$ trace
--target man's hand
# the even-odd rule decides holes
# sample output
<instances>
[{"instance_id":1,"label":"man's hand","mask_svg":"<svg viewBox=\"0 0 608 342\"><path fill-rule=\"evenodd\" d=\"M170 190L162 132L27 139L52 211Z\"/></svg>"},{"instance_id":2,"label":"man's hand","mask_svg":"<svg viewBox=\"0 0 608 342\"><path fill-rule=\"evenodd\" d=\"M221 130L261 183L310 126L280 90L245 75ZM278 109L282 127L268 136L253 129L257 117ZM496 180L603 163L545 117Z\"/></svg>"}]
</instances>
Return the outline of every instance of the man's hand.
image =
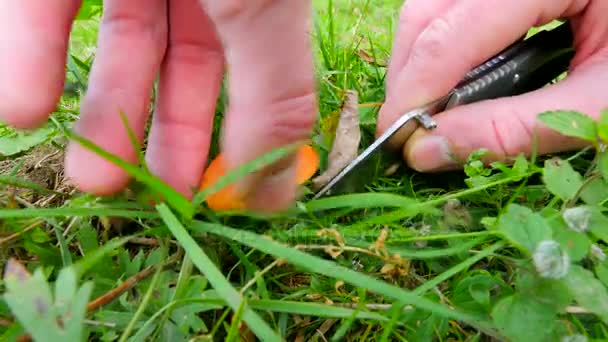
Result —
<instances>
[{"instance_id":1,"label":"man's hand","mask_svg":"<svg viewBox=\"0 0 608 342\"><path fill-rule=\"evenodd\" d=\"M472 0L468 1L446 0L427 1L423 0L407 0L402 12L387 78L387 91L385 103L379 114L378 135L387 129L400 115L408 110L442 96L458 83L465 73L518 39L531 27L543 25L557 18L569 18L574 28L576 53L566 79L557 84L520 96L485 101L451 109L435 116L438 127L430 132L419 128L403 148L404 159L417 171L439 171L457 168L474 149L487 148L491 153L489 160L502 160L522 153L531 154L534 134L538 136L538 152L542 154L566 151L584 146L583 142L565 137L539 124L536 115L547 110L562 109L580 111L596 118L601 110L608 107L608 21L603 17L608 11L608 0L558 0L526 1Z\"/></svg>"},{"instance_id":2,"label":"man's hand","mask_svg":"<svg viewBox=\"0 0 608 342\"><path fill-rule=\"evenodd\" d=\"M229 107L223 131L222 150L232 168L279 147L308 138L316 116L313 67L309 33L310 1L236 0L106 0L99 35L99 43L87 93L81 105L81 117L75 131L112 153L132 162L138 161L120 117L121 110L142 142L153 81L159 76L159 93L146 152L147 162L152 172L189 198L198 186L207 159L215 107L225 64L229 71ZM43 123L54 109L63 89L65 60L70 27L79 6L79 1L49 0L42 6L35 0L0 2L0 119L19 128L34 128ZM129 179L124 171L73 142L68 148L66 158L66 173L80 189L100 195L115 193L125 187ZM289 206L295 195L294 169L290 162L275 167L276 175L243 182L239 188L246 193L251 210L276 210Z\"/></svg>"}]
</instances>

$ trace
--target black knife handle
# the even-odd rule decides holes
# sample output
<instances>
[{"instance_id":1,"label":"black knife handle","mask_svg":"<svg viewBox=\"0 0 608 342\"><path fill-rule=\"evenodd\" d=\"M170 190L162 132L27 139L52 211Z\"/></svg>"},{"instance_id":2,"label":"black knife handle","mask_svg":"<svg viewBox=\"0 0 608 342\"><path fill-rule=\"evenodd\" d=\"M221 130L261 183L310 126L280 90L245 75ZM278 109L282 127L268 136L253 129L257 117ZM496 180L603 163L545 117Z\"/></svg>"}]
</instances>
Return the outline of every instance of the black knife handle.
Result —
<instances>
[{"instance_id":1,"label":"black knife handle","mask_svg":"<svg viewBox=\"0 0 608 342\"><path fill-rule=\"evenodd\" d=\"M567 70L574 55L573 40L573 34L570 23L566 22L551 30L542 31L528 38L513 45L468 73L465 77L452 92L449 100L446 105L446 109L459 105L467 104L483 100L518 95L538 89L550 82Z\"/></svg>"}]
</instances>

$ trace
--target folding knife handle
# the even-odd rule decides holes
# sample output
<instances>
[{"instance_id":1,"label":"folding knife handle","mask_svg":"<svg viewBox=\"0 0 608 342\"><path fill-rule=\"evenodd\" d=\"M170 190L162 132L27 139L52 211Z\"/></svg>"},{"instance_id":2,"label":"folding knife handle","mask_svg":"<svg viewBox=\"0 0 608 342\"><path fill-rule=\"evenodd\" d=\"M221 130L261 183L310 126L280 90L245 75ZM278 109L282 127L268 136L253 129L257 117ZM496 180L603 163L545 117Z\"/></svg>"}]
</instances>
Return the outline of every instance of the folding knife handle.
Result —
<instances>
[{"instance_id":1,"label":"folding knife handle","mask_svg":"<svg viewBox=\"0 0 608 342\"><path fill-rule=\"evenodd\" d=\"M573 42L573 34L569 21L553 29L540 32L511 46L486 62L468 73L455 89L451 93L446 105L446 109L456 106L476 102L482 100L518 95L538 89L549 83L568 69L570 62L574 55Z\"/></svg>"}]
</instances>

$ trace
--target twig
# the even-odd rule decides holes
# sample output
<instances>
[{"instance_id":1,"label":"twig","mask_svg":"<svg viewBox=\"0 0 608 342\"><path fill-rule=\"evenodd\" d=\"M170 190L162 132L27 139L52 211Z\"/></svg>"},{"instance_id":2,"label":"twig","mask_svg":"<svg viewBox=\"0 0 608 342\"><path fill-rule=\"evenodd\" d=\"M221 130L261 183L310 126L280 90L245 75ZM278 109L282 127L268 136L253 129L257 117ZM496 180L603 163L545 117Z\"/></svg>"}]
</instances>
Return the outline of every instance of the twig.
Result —
<instances>
[{"instance_id":1,"label":"twig","mask_svg":"<svg viewBox=\"0 0 608 342\"><path fill-rule=\"evenodd\" d=\"M0 239L0 246L9 241L10 241L24 233L37 227L43 223L45 222L41 220L39 220L34 222L20 231L14 233L8 236L1 238Z\"/></svg>"},{"instance_id":2,"label":"twig","mask_svg":"<svg viewBox=\"0 0 608 342\"><path fill-rule=\"evenodd\" d=\"M135 244L151 246L157 246L160 244L159 243L156 239L152 238L138 237L134 237L128 242L131 244Z\"/></svg>"},{"instance_id":3,"label":"twig","mask_svg":"<svg viewBox=\"0 0 608 342\"><path fill-rule=\"evenodd\" d=\"M143 280L153 274L157 267L153 266L150 266L127 279L121 284L117 287L111 290L99 297L92 301L88 303L87 307L87 311L90 312L95 310L111 302L135 286L139 282ZM159 267L165 267L179 260L174 256L165 263L165 264Z\"/></svg>"},{"instance_id":4,"label":"twig","mask_svg":"<svg viewBox=\"0 0 608 342\"><path fill-rule=\"evenodd\" d=\"M249 280L249 282L244 285L240 291L240 294L243 295L246 291L246 290L252 286L254 285L258 278L259 278L269 271L274 267L281 262L285 262L284 261L283 259L277 259L274 261L266 267L261 271L256 273L253 278Z\"/></svg>"},{"instance_id":5,"label":"twig","mask_svg":"<svg viewBox=\"0 0 608 342\"><path fill-rule=\"evenodd\" d=\"M0 317L0 326L4 327L8 327L12 325L13 323L12 321L6 318Z\"/></svg>"},{"instance_id":6,"label":"twig","mask_svg":"<svg viewBox=\"0 0 608 342\"><path fill-rule=\"evenodd\" d=\"M102 322L86 319L85 318L84 323L93 326L101 326L109 328L114 328L116 327L116 323L112 323Z\"/></svg>"},{"instance_id":7,"label":"twig","mask_svg":"<svg viewBox=\"0 0 608 342\"><path fill-rule=\"evenodd\" d=\"M95 310L111 302L122 295L124 293L132 288L139 282L153 274L156 268L155 266L150 266L145 269L134 275L126 280L121 284L118 287L114 288L101 296L88 303L87 307L87 311L90 312Z\"/></svg>"}]
</instances>

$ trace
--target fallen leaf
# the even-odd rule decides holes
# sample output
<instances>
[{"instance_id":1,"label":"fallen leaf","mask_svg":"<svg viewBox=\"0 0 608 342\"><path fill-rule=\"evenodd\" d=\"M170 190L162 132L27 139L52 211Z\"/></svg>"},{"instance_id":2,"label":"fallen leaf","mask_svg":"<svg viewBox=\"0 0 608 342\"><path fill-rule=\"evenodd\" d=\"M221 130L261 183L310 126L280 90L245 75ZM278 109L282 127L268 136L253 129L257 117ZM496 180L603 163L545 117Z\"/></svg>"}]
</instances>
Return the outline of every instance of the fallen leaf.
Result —
<instances>
[{"instance_id":1,"label":"fallen leaf","mask_svg":"<svg viewBox=\"0 0 608 342\"><path fill-rule=\"evenodd\" d=\"M357 52L357 55L364 61L370 64L375 64L375 59L371 56L364 50L363 49L359 49Z\"/></svg>"},{"instance_id":2,"label":"fallen leaf","mask_svg":"<svg viewBox=\"0 0 608 342\"><path fill-rule=\"evenodd\" d=\"M359 123L358 100L358 95L356 91L348 90L345 95L345 100L340 115L340 119L336 130L336 134L328 158L328 167L323 173L312 180L314 189L318 190L326 184L344 168L349 163L357 157L361 134Z\"/></svg>"}]
</instances>

